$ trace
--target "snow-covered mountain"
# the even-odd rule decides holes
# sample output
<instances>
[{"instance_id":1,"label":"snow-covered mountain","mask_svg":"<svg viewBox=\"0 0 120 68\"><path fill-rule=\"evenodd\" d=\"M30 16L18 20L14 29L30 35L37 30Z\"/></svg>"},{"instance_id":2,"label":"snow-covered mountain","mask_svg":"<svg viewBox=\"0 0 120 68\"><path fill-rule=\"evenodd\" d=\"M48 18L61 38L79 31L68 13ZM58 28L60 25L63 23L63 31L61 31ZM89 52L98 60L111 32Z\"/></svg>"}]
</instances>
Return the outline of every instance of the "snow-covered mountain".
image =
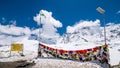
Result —
<instances>
[{"instance_id":1,"label":"snow-covered mountain","mask_svg":"<svg viewBox=\"0 0 120 68\"><path fill-rule=\"evenodd\" d=\"M84 45L84 47L87 46L87 48L89 44L87 44L87 45L82 42L91 43L95 43L96 45L100 45L104 44L104 27L96 26L95 27L91 26L83 26L85 27L80 28L82 27L78 28L78 30L71 33L64 34L58 41L57 43L61 44L59 43L65 44L69 44L69 43L75 46L78 44L79 45ZM115 65L119 63L120 61L120 59L118 59L118 56L120 56L119 53L120 55L120 41L119 43L120 37L120 24L116 24L112 25L106 26L106 36L107 36L106 40L108 45L109 45L110 59L110 63L111 65ZM81 43L83 44L80 44Z\"/></svg>"},{"instance_id":2,"label":"snow-covered mountain","mask_svg":"<svg viewBox=\"0 0 120 68\"><path fill-rule=\"evenodd\" d=\"M71 33L69 33L62 35L58 41L58 43L65 43L63 44L75 42L77 43L84 42L90 42L94 43L103 44L104 42L104 28L99 26L93 26L95 27L91 26L85 26L81 28L80 26L78 29L78 30ZM120 38L120 24L118 24L114 25L106 26L106 33L107 39L106 40L108 44L111 44L115 43L115 42L111 42L111 41L115 41L116 40L116 43L117 41L118 43L117 39L118 41Z\"/></svg>"}]
</instances>

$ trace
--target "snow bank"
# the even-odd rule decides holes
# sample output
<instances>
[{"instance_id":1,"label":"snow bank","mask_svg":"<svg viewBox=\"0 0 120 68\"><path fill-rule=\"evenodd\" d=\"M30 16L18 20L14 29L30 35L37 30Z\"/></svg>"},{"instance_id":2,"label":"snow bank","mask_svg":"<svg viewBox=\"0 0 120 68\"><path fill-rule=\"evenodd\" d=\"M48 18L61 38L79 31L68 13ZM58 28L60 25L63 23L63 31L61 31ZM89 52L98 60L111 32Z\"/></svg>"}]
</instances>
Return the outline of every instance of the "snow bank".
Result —
<instances>
[{"instance_id":1,"label":"snow bank","mask_svg":"<svg viewBox=\"0 0 120 68\"><path fill-rule=\"evenodd\" d=\"M113 47L109 49L110 55L110 63L113 67L113 65L118 65L120 61L120 57L119 59L120 55L120 51L117 50L120 49L120 46L117 47Z\"/></svg>"},{"instance_id":2,"label":"snow bank","mask_svg":"<svg viewBox=\"0 0 120 68\"><path fill-rule=\"evenodd\" d=\"M50 47L57 49L70 50L81 50L86 49L93 48L97 46L101 46L103 45L99 45L94 43L89 42L85 42L75 43L76 42L72 43L62 44L58 43L54 45L41 43L43 44Z\"/></svg>"},{"instance_id":3,"label":"snow bank","mask_svg":"<svg viewBox=\"0 0 120 68\"><path fill-rule=\"evenodd\" d=\"M22 40L17 42L17 43L21 43L24 44L23 50L23 54L26 56L20 56L20 53L16 52L11 52L11 57L10 54L10 48L12 47L8 46L0 47L0 62L6 62L10 61L10 62L22 60L31 60L35 58L36 56L37 58L38 47L38 43L40 42L33 40L29 40L26 38L25 38Z\"/></svg>"},{"instance_id":4,"label":"snow bank","mask_svg":"<svg viewBox=\"0 0 120 68\"><path fill-rule=\"evenodd\" d=\"M81 63L83 62L77 62L69 60L62 60L58 59L60 60L56 59L40 59L36 60L36 65L31 68L102 68L100 66L94 63L87 62Z\"/></svg>"},{"instance_id":5,"label":"snow bank","mask_svg":"<svg viewBox=\"0 0 120 68\"><path fill-rule=\"evenodd\" d=\"M23 57L20 56L19 53L12 53L12 56L10 57L8 57L10 53L10 46L6 46L0 47L0 62L6 62L10 61L14 62L12 61L25 60L32 60L33 59L37 56L38 52L38 43L40 42L33 40L29 40L26 38L22 40L17 43L23 43L24 45L24 52L23 52L25 56ZM120 61L119 55L120 57L120 51L117 50L120 49L120 46L116 46L114 45L116 44L112 44L115 46L112 46L111 44L112 48L109 48L110 56L110 64L113 65L117 65ZM93 44L92 44L87 43L89 44L85 43L87 44L83 43L80 44L84 44L79 46L71 44L70 43L66 45L64 44L63 46L62 44L56 45L48 45L51 47L55 47L56 49L56 47L60 49L62 49L62 48L66 50L67 49L74 49L72 50L76 49L81 49L88 48L92 47L90 48L94 47ZM44 60L40 61L40 64L42 61ZM47 60L50 61L51 63L51 60ZM2 57L7 57L5 58Z\"/></svg>"}]
</instances>

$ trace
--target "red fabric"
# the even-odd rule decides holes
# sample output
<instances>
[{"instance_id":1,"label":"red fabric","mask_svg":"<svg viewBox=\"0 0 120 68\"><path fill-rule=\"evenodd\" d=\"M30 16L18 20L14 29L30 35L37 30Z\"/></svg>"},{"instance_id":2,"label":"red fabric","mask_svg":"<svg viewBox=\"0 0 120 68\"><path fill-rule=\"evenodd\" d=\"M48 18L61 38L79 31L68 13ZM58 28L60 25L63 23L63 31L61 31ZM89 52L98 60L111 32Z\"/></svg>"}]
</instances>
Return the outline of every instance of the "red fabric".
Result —
<instances>
[{"instance_id":1,"label":"red fabric","mask_svg":"<svg viewBox=\"0 0 120 68\"><path fill-rule=\"evenodd\" d=\"M67 53L65 52L69 53L71 51L64 50L60 49L62 50L59 50L46 46L42 44L38 44L41 46L46 48L50 50L54 50L59 52L60 53ZM88 52L86 51L92 51L92 49L86 49L87 50L74 50L76 51L72 50L73 53L81 54L84 54ZM93 48L94 51L99 50L99 47L94 47L96 48ZM106 44L106 46L107 46L107 45Z\"/></svg>"},{"instance_id":2,"label":"red fabric","mask_svg":"<svg viewBox=\"0 0 120 68\"><path fill-rule=\"evenodd\" d=\"M49 49L50 50L52 51L53 50L50 46Z\"/></svg>"},{"instance_id":3,"label":"red fabric","mask_svg":"<svg viewBox=\"0 0 120 68\"><path fill-rule=\"evenodd\" d=\"M96 47L92 49L95 51L99 49L99 48L100 47Z\"/></svg>"},{"instance_id":4,"label":"red fabric","mask_svg":"<svg viewBox=\"0 0 120 68\"><path fill-rule=\"evenodd\" d=\"M78 53L83 54L87 52L87 50L77 50L76 53Z\"/></svg>"},{"instance_id":5,"label":"red fabric","mask_svg":"<svg viewBox=\"0 0 120 68\"><path fill-rule=\"evenodd\" d=\"M82 50L82 51L84 54L87 53L87 50Z\"/></svg>"},{"instance_id":6,"label":"red fabric","mask_svg":"<svg viewBox=\"0 0 120 68\"><path fill-rule=\"evenodd\" d=\"M77 54L82 53L81 50L76 50L76 52Z\"/></svg>"},{"instance_id":7,"label":"red fabric","mask_svg":"<svg viewBox=\"0 0 120 68\"><path fill-rule=\"evenodd\" d=\"M68 51L64 50L63 51L64 53L68 53Z\"/></svg>"},{"instance_id":8,"label":"red fabric","mask_svg":"<svg viewBox=\"0 0 120 68\"><path fill-rule=\"evenodd\" d=\"M63 53L63 50L59 50L59 53Z\"/></svg>"}]
</instances>

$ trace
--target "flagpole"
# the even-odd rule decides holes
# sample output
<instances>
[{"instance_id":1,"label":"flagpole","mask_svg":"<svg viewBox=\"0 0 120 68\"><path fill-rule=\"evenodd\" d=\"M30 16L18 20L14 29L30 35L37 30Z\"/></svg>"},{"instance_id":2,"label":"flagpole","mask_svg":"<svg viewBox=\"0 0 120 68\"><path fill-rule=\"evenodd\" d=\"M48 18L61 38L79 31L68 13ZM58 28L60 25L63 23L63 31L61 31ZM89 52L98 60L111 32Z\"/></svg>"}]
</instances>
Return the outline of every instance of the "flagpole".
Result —
<instances>
[{"instance_id":1,"label":"flagpole","mask_svg":"<svg viewBox=\"0 0 120 68\"><path fill-rule=\"evenodd\" d=\"M40 47L40 29L38 29L38 42L39 40L38 48L38 58L39 56L39 50L42 51L39 49ZM40 24L41 22L41 15L40 17ZM41 55L40 56L41 58Z\"/></svg>"},{"instance_id":2,"label":"flagpole","mask_svg":"<svg viewBox=\"0 0 120 68\"><path fill-rule=\"evenodd\" d=\"M23 52L24 48L24 45L22 43L22 56L24 56Z\"/></svg>"},{"instance_id":3,"label":"flagpole","mask_svg":"<svg viewBox=\"0 0 120 68\"><path fill-rule=\"evenodd\" d=\"M10 51L10 58L11 56L11 52L12 48L13 40L11 40L11 44Z\"/></svg>"},{"instance_id":4,"label":"flagpole","mask_svg":"<svg viewBox=\"0 0 120 68\"><path fill-rule=\"evenodd\" d=\"M38 51L38 57L39 55L39 49L41 52L40 44L40 28L39 31L39 40L38 38L39 42ZM42 13L40 13L40 24L41 22L41 16L46 16ZM42 55L39 56L42 57ZM43 53L41 53L41 54L42 54Z\"/></svg>"},{"instance_id":5,"label":"flagpole","mask_svg":"<svg viewBox=\"0 0 120 68\"><path fill-rule=\"evenodd\" d=\"M10 55L8 56L12 57L11 56L12 45L11 43L10 50Z\"/></svg>"},{"instance_id":6,"label":"flagpole","mask_svg":"<svg viewBox=\"0 0 120 68\"><path fill-rule=\"evenodd\" d=\"M39 43L39 48L40 48L40 57L42 57L42 55L41 54L43 54L41 53L40 43ZM40 40L40 29L39 29L39 40ZM41 16L40 16L40 23L41 23ZM39 42L41 42L39 41Z\"/></svg>"}]
</instances>

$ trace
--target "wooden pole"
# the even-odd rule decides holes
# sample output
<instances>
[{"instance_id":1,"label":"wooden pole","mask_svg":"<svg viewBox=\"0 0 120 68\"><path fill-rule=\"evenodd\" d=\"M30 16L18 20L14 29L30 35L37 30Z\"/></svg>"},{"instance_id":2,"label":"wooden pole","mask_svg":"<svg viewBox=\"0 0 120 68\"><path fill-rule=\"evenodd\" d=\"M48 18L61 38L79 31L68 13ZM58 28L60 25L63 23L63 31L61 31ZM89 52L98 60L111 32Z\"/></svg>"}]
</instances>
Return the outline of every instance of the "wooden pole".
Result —
<instances>
[{"instance_id":1,"label":"wooden pole","mask_svg":"<svg viewBox=\"0 0 120 68\"><path fill-rule=\"evenodd\" d=\"M10 53L9 57L11 57L11 56L12 44L10 46Z\"/></svg>"},{"instance_id":2,"label":"wooden pole","mask_svg":"<svg viewBox=\"0 0 120 68\"><path fill-rule=\"evenodd\" d=\"M23 43L22 45L22 56L24 56L23 52L24 48Z\"/></svg>"},{"instance_id":3,"label":"wooden pole","mask_svg":"<svg viewBox=\"0 0 120 68\"><path fill-rule=\"evenodd\" d=\"M38 56L37 57L41 56L40 57L42 56L40 55L39 54L40 52L39 51L41 51L40 44L40 40L39 42L40 39L39 40L40 36L40 29L38 29L39 31L38 30L38 35L37 40L39 41L38 47ZM41 21L41 15L40 17L40 23Z\"/></svg>"}]
</instances>

